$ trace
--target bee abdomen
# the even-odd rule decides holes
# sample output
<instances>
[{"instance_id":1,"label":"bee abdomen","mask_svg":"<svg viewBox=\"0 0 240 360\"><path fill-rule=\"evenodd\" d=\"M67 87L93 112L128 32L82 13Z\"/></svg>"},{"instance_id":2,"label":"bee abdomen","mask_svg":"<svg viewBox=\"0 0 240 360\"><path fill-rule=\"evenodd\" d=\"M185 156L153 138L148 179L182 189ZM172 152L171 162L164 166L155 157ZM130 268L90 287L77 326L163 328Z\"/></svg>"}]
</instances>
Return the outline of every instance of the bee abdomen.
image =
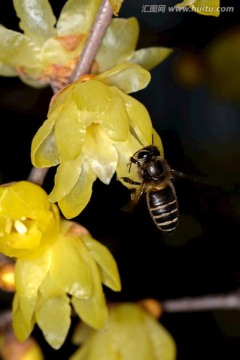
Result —
<instances>
[{"instance_id":1,"label":"bee abdomen","mask_svg":"<svg viewBox=\"0 0 240 360\"><path fill-rule=\"evenodd\" d=\"M163 187L164 188L149 191L147 194L147 203L150 214L156 225L160 230L169 234L173 233L177 225L179 216L178 208L178 204L176 194L173 186L170 182Z\"/></svg>"}]
</instances>

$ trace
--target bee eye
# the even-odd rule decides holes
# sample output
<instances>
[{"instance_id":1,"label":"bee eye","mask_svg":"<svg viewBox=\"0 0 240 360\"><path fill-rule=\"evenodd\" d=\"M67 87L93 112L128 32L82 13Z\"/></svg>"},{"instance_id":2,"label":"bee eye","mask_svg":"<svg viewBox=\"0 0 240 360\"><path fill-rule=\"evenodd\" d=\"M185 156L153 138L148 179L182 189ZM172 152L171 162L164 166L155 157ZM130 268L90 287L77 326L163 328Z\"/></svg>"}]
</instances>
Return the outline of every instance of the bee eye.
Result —
<instances>
[{"instance_id":1,"label":"bee eye","mask_svg":"<svg viewBox=\"0 0 240 360\"><path fill-rule=\"evenodd\" d=\"M139 159L148 159L150 155L149 152L145 151L141 151L140 153L139 151L138 158Z\"/></svg>"}]
</instances>

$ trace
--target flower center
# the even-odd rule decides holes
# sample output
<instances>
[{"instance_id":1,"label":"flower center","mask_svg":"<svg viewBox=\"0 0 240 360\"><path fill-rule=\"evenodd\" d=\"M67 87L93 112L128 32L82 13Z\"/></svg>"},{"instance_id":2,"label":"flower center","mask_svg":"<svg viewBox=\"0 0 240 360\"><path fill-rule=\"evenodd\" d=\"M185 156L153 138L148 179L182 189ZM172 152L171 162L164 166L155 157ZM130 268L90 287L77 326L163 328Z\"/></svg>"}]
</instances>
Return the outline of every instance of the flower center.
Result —
<instances>
[{"instance_id":1,"label":"flower center","mask_svg":"<svg viewBox=\"0 0 240 360\"><path fill-rule=\"evenodd\" d=\"M5 233L10 234L12 231L16 230L15 231L20 234L24 234L29 230L24 222L26 221L26 217L22 217L22 218L15 220L14 220L8 218L6 222L5 229Z\"/></svg>"}]
</instances>

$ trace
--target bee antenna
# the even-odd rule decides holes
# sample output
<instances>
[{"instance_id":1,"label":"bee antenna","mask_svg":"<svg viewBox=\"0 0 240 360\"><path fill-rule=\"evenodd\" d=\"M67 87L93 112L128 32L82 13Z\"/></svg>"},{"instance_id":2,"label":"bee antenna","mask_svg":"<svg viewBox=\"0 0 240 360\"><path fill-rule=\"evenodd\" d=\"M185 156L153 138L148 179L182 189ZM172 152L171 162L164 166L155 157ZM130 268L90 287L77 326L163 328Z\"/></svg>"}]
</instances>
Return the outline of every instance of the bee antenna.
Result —
<instances>
[{"instance_id":1,"label":"bee antenna","mask_svg":"<svg viewBox=\"0 0 240 360\"><path fill-rule=\"evenodd\" d=\"M129 172L130 174L132 163L132 162L130 162L127 164Z\"/></svg>"}]
</instances>

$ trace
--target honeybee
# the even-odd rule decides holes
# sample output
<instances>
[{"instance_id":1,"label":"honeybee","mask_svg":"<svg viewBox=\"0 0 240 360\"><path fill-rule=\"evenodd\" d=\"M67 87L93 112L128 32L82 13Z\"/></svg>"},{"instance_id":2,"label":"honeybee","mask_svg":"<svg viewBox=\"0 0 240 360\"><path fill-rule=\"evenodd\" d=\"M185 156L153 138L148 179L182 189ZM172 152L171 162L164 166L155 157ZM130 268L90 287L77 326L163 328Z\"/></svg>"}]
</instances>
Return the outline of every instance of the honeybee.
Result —
<instances>
[{"instance_id":1,"label":"honeybee","mask_svg":"<svg viewBox=\"0 0 240 360\"><path fill-rule=\"evenodd\" d=\"M136 203L145 192L146 195L147 207L152 218L158 229L170 235L174 232L178 224L179 218L179 207L176 192L172 180L177 177L185 177L185 174L171 169L166 160L161 156L158 147L151 145L142 148L133 154L130 159L129 168L130 173L132 164L136 164L138 168L138 172L141 182L134 181L127 177L122 177L122 180L133 185L139 185L139 187L133 194L132 200Z\"/></svg>"}]
</instances>

